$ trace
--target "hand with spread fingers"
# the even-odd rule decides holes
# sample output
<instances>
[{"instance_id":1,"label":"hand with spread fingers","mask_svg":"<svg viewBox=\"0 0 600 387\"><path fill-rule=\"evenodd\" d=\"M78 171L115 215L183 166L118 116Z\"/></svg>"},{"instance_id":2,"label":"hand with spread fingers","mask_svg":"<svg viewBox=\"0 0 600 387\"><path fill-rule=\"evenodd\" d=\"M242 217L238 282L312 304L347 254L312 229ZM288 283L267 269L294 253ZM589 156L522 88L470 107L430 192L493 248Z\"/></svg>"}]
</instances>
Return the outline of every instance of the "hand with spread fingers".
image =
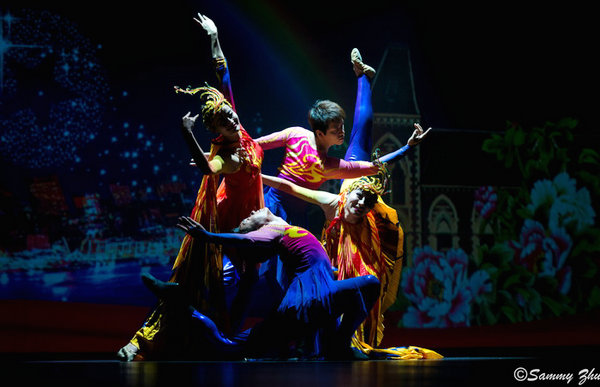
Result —
<instances>
[{"instance_id":1,"label":"hand with spread fingers","mask_svg":"<svg viewBox=\"0 0 600 387\"><path fill-rule=\"evenodd\" d=\"M218 31L216 26L214 22L209 18L199 13L198 14L198 18L193 18L197 23L201 25L204 30L206 31L209 36L217 35Z\"/></svg>"},{"instance_id":2,"label":"hand with spread fingers","mask_svg":"<svg viewBox=\"0 0 600 387\"><path fill-rule=\"evenodd\" d=\"M195 122L199 116L198 114L194 116L190 116L191 112L189 112L184 116L182 118L182 124L183 128L189 131L192 131L195 125Z\"/></svg>"},{"instance_id":3,"label":"hand with spread fingers","mask_svg":"<svg viewBox=\"0 0 600 387\"><path fill-rule=\"evenodd\" d=\"M218 34L218 30L215 23L211 19L204 15L198 13L198 18L193 18L194 22L195 21L204 29L211 40L211 49L213 59L220 58L225 58L219 41Z\"/></svg>"},{"instance_id":4,"label":"hand with spread fingers","mask_svg":"<svg viewBox=\"0 0 600 387\"><path fill-rule=\"evenodd\" d=\"M191 218L186 216L183 216L178 219L177 227L193 237L202 239L205 235L206 231L204 227L199 223Z\"/></svg>"},{"instance_id":5,"label":"hand with spread fingers","mask_svg":"<svg viewBox=\"0 0 600 387\"><path fill-rule=\"evenodd\" d=\"M420 124L416 123L414 125L415 129L408 141L407 143L409 146L413 146L419 144L427 135L432 129L430 126L427 130L428 131L424 131Z\"/></svg>"}]
</instances>

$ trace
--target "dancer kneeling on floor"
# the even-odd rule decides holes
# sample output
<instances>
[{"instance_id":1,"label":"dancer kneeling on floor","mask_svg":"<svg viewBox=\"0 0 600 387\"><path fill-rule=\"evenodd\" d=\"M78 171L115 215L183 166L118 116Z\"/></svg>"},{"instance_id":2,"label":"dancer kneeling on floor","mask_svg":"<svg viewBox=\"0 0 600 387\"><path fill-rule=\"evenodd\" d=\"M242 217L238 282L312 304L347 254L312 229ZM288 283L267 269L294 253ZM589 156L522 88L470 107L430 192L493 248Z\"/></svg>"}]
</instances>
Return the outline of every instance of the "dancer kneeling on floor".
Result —
<instances>
[{"instance_id":1,"label":"dancer kneeling on floor","mask_svg":"<svg viewBox=\"0 0 600 387\"><path fill-rule=\"evenodd\" d=\"M190 328L198 332L212 345L209 350L205 345L198 349L199 353L213 352L215 359L258 358L286 358L293 356L289 351L295 344L313 342L318 330L322 333L318 342L319 348L312 348L313 352L326 359L354 359L355 355L350 345L352 336L378 298L380 283L376 277L369 275L338 281L334 280L331 263L319 240L304 228L292 226L266 208L254 212L240 223L239 233L212 233L207 231L199 223L188 217L181 217L177 226L196 239L212 243L246 248L247 254L245 259L252 262L260 262L271 256L273 250L279 253L288 279L283 300L265 319L254 326L244 338L227 338L213 321L189 305L176 283L162 282L148 275L143 278L146 285L160 298L172 307L177 306L192 320Z\"/></svg>"}]
</instances>

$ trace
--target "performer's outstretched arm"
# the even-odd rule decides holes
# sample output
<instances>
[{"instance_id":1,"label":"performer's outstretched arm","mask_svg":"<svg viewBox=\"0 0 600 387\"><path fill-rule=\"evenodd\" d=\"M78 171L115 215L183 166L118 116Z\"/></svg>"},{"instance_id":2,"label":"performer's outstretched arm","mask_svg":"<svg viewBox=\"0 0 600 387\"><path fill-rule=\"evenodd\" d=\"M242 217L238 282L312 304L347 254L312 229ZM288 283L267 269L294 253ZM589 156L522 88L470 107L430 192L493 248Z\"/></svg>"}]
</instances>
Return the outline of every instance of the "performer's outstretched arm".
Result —
<instances>
[{"instance_id":1,"label":"performer's outstretched arm","mask_svg":"<svg viewBox=\"0 0 600 387\"><path fill-rule=\"evenodd\" d=\"M223 159L218 155L213 158L213 160L209 161L206 155L196 140L193 134L193 129L198 115L191 117L189 111L182 119L182 134L191 153L195 165L205 174L216 174L222 172L225 163Z\"/></svg>"},{"instance_id":2,"label":"performer's outstretched arm","mask_svg":"<svg viewBox=\"0 0 600 387\"><path fill-rule=\"evenodd\" d=\"M413 147L419 144L427 135L432 129L431 127L424 131L419 123L414 123L415 130L409 139L406 145L395 151L381 157L376 161L383 163L391 163L404 156L407 151Z\"/></svg>"},{"instance_id":3,"label":"performer's outstretched arm","mask_svg":"<svg viewBox=\"0 0 600 387\"><path fill-rule=\"evenodd\" d=\"M265 150L267 150L286 146L287 142L292 135L293 137L294 131L298 131L298 127L291 127L260 137L254 140Z\"/></svg>"},{"instance_id":4,"label":"performer's outstretched arm","mask_svg":"<svg viewBox=\"0 0 600 387\"><path fill-rule=\"evenodd\" d=\"M281 191L292 195L312 204L323 205L329 204L339 196L328 192L319 190L314 190L302 187L289 181L280 178L262 174L263 184L272 187Z\"/></svg>"},{"instance_id":5,"label":"performer's outstretched arm","mask_svg":"<svg viewBox=\"0 0 600 387\"><path fill-rule=\"evenodd\" d=\"M243 247L252 249L256 248L273 247L276 243L275 238L265 234L255 231L246 234L234 233L213 233L206 230L202 225L191 218L186 216L179 218L177 225L177 227L181 229L196 239L212 243L237 247Z\"/></svg>"},{"instance_id":6,"label":"performer's outstretched arm","mask_svg":"<svg viewBox=\"0 0 600 387\"><path fill-rule=\"evenodd\" d=\"M215 59L225 58L222 50L220 44L218 37L218 30L214 22L210 19L202 14L198 13L198 19L194 18L195 21L202 26L202 27L207 33L211 40L211 50L212 58Z\"/></svg>"},{"instance_id":7,"label":"performer's outstretched arm","mask_svg":"<svg viewBox=\"0 0 600 387\"><path fill-rule=\"evenodd\" d=\"M211 42L211 55L215 65L216 76L219 82L219 88L231 105L233 110L236 111L233 95L229 70L218 36L218 30L214 22L209 18L202 14L198 13L198 18L194 18L195 21L202 26L210 38Z\"/></svg>"},{"instance_id":8,"label":"performer's outstretched arm","mask_svg":"<svg viewBox=\"0 0 600 387\"><path fill-rule=\"evenodd\" d=\"M376 175L379 171L381 163L393 163L405 155L407 151L418 144L423 139L431 129L430 127L425 133L419 124L415 124L415 130L409 140L407 145L395 151L383 156L372 162L358 160L354 161L350 161L342 159L335 159L338 165L328 168L325 172L327 179L346 179L362 177L363 176ZM358 145L356 149L361 148ZM332 157L330 160L334 160Z\"/></svg>"}]
</instances>

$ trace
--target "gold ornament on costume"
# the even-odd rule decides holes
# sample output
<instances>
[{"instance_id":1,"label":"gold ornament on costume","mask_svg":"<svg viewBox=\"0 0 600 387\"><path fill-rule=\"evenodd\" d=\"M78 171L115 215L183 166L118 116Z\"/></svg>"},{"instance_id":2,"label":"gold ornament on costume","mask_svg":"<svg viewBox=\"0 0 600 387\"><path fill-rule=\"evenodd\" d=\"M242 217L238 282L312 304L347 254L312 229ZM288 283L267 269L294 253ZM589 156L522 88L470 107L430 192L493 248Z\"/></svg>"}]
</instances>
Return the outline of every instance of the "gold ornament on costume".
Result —
<instances>
[{"instance_id":1,"label":"gold ornament on costume","mask_svg":"<svg viewBox=\"0 0 600 387\"><path fill-rule=\"evenodd\" d=\"M378 195L383 195L386 191L390 176L386 163L381 163L379 160L379 149L376 149L372 155L373 163L379 166L379 171L377 175L371 176L364 176L356 180L345 189L344 192L349 193L356 189L360 189Z\"/></svg>"},{"instance_id":2,"label":"gold ornament on costume","mask_svg":"<svg viewBox=\"0 0 600 387\"><path fill-rule=\"evenodd\" d=\"M200 97L202 101L202 108L201 112L202 116L202 120L205 127L211 128L216 114L218 113L224 104L225 104L232 108L231 104L227 101L222 93L217 89L206 84L205 87L192 88L188 86L185 90L177 86L174 87L176 93L183 93L191 95L194 95L201 91Z\"/></svg>"}]
</instances>

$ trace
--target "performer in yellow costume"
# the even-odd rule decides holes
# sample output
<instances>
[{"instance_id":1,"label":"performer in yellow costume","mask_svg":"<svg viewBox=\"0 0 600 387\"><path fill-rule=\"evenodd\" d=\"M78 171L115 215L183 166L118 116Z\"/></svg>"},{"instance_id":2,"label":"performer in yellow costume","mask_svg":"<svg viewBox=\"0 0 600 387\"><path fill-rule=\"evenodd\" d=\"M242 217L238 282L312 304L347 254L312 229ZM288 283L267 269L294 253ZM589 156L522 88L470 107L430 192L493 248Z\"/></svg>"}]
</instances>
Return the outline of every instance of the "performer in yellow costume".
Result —
<instances>
[{"instance_id":1,"label":"performer in yellow costume","mask_svg":"<svg viewBox=\"0 0 600 387\"><path fill-rule=\"evenodd\" d=\"M373 274L381 281L380 296L364 322L359 326L352 340L352 346L371 358L394 358L407 359L442 358L440 354L424 348L416 347L397 347L385 349L377 348L383 337L383 313L395 302L402 268L403 246L403 233L395 210L384 203L380 195L385 191L388 175L385 166L386 157L375 157L380 171L378 175L345 180L339 194L305 188L285 179L263 175L263 183L275 189L321 207L325 215L326 223L323 229L322 240L334 266L338 268L338 280ZM366 76L359 51L354 49L351 54L351 60L358 79L358 98L349 146L344 159L350 161L366 161L370 157L372 120L371 91L371 77ZM405 146L400 149L391 161L396 159L424 139L431 129L424 131L419 124L415 123L415 130Z\"/></svg>"},{"instance_id":2,"label":"performer in yellow costume","mask_svg":"<svg viewBox=\"0 0 600 387\"><path fill-rule=\"evenodd\" d=\"M422 359L441 358L440 354L428 349L413 346L382 349L377 347L383 338L383 314L395 301L402 269L403 243L403 231L399 224L396 211L384 203L379 195L384 191L384 172L375 177L365 177L345 181L339 194L334 194L324 191L307 189L280 178L263 175L264 184L276 188L308 202L318 205L323 209L327 221L323 229L322 242L333 264L337 269L337 279L340 280L367 275L372 275L378 278L381 284L379 297L365 320L358 328L352 340L352 346L370 358Z\"/></svg>"},{"instance_id":3,"label":"performer in yellow costume","mask_svg":"<svg viewBox=\"0 0 600 387\"><path fill-rule=\"evenodd\" d=\"M176 92L200 95L202 102L202 120L205 127L218 136L212 142L208 157L198 144L192 132L197 116L185 115L182 120L182 133L190 149L195 164L204 174L191 215L192 219L199 222L210 232L230 231L254 211L264 207L263 189L260 172L264 154L262 148L244 131L236 112L227 65L217 41L213 41L213 57L220 83L225 79L227 87L222 92L210 86L184 90L176 87ZM235 260L236 251L212 244L193 241L191 237L185 236L173 268L172 281L181 284L195 308L213 318L228 333L234 332L241 325L248 291L236 292L239 298L231 302L237 306L228 310L224 285L235 276L233 265L227 259ZM118 357L124 360L161 358L184 355L180 351L185 351L185 337L179 337L178 330L168 330L168 321L164 317L164 306L159 304L129 343L118 351ZM252 274L241 278L239 287L252 285Z\"/></svg>"}]
</instances>

